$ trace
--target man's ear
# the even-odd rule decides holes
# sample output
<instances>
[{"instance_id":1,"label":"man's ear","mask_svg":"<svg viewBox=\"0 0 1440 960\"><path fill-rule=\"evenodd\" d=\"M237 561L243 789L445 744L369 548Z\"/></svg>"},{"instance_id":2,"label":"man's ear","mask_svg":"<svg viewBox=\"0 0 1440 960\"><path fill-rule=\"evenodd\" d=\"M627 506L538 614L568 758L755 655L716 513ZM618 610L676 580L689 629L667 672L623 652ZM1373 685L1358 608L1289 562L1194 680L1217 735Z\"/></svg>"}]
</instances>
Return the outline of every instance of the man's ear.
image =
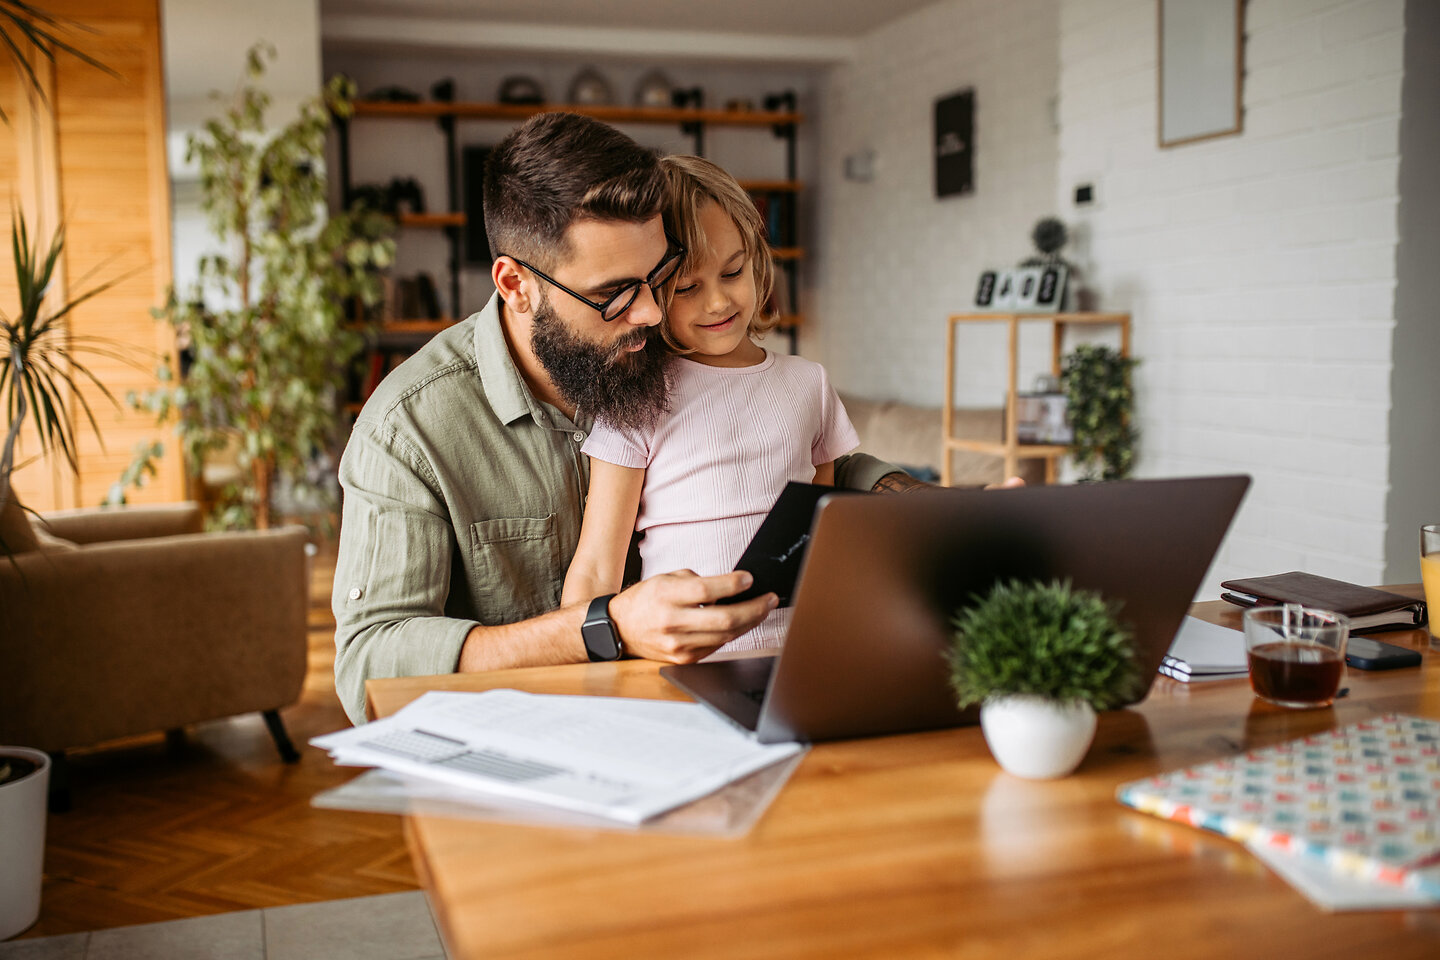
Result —
<instances>
[{"instance_id":1,"label":"man's ear","mask_svg":"<svg viewBox=\"0 0 1440 960\"><path fill-rule=\"evenodd\" d=\"M499 295L504 302L508 310L521 314L531 313L530 304L529 283L519 264L509 257L503 256L496 259L492 265L492 280Z\"/></svg>"}]
</instances>

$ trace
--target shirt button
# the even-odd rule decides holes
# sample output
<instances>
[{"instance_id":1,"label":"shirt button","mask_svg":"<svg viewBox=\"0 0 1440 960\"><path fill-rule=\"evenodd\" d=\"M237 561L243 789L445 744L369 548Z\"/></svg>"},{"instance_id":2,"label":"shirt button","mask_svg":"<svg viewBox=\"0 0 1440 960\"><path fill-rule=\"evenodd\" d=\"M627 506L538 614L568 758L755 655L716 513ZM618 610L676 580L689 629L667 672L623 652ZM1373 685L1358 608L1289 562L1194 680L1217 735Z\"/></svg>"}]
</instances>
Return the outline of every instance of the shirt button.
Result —
<instances>
[{"instance_id":1,"label":"shirt button","mask_svg":"<svg viewBox=\"0 0 1440 960\"><path fill-rule=\"evenodd\" d=\"M360 599L363 593L362 589L358 587L352 587L348 593L348 598L353 601Z\"/></svg>"},{"instance_id":2,"label":"shirt button","mask_svg":"<svg viewBox=\"0 0 1440 960\"><path fill-rule=\"evenodd\" d=\"M573 438L575 442L580 443L586 439L586 435L582 432L578 431L573 434Z\"/></svg>"}]
</instances>

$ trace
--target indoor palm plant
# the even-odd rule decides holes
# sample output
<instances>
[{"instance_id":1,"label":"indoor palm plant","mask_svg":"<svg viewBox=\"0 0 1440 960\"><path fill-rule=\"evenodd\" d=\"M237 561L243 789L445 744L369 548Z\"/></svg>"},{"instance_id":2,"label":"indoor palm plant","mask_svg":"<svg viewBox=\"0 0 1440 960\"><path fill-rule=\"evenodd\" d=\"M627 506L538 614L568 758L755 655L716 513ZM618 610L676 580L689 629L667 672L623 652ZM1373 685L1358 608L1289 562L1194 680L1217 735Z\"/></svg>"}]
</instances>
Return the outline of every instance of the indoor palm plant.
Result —
<instances>
[{"instance_id":1,"label":"indoor palm plant","mask_svg":"<svg viewBox=\"0 0 1440 960\"><path fill-rule=\"evenodd\" d=\"M301 104L299 116L275 132L264 121L270 97L255 84L273 51L259 44L248 53L246 76L227 108L188 141L188 158L199 162L203 206L223 252L202 257L195 288L171 296L157 315L171 323L192 354L182 380L174 382L166 365L158 371L163 386L134 401L164 421L173 415L188 469L197 477L208 453L230 447L238 448L243 482L218 503L211 522L220 527L269 527L276 485L283 483L297 501L326 501L326 486L312 468L317 454L333 447L339 393L345 384L348 363L365 346L364 334L345 314L352 298L370 306L381 298L380 270L393 261L393 220L363 207L327 215L323 154L332 115L349 116L354 84L342 77L333 78L322 95ZM152 446L138 451L141 462L158 454Z\"/></svg>"},{"instance_id":2,"label":"indoor palm plant","mask_svg":"<svg viewBox=\"0 0 1440 960\"><path fill-rule=\"evenodd\" d=\"M953 619L953 645L949 653L952 685L961 708L980 704L982 729L993 754L1007 771L1028 778L1051 778L1068 774L1081 762L1097 727L1095 712L1125 703L1140 681L1131 635L1118 619L1116 608L1096 593L1073 589L1069 582L1040 583L1015 581L997 583L989 593L958 611Z\"/></svg>"}]
</instances>

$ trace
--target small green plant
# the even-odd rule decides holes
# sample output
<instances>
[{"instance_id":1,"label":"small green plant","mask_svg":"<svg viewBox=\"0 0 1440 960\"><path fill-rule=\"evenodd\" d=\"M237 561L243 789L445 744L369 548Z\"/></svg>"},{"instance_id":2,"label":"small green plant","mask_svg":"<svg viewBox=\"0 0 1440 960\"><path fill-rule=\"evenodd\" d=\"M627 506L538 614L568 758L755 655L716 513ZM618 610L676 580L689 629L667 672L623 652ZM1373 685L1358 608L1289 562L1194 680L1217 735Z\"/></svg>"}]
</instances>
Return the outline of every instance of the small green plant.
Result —
<instances>
[{"instance_id":1,"label":"small green plant","mask_svg":"<svg viewBox=\"0 0 1440 960\"><path fill-rule=\"evenodd\" d=\"M1133 469L1138 432L1132 422L1134 395L1131 372L1138 362L1108 347L1096 345L1080 345L1066 357L1062 372L1062 385L1067 398L1067 421L1074 431L1069 455L1085 479L1106 481L1125 479Z\"/></svg>"},{"instance_id":2,"label":"small green plant","mask_svg":"<svg viewBox=\"0 0 1440 960\"><path fill-rule=\"evenodd\" d=\"M953 646L949 653L951 681L961 707L980 704L989 699L1012 695L1034 695L1058 702L1085 701L1099 711L1120 704L1134 692L1140 679L1130 632L1117 620L1118 604L1109 604L1097 593L1072 589L1069 581L1044 584L1016 580L997 583L988 594L958 611L953 619Z\"/></svg>"}]
</instances>

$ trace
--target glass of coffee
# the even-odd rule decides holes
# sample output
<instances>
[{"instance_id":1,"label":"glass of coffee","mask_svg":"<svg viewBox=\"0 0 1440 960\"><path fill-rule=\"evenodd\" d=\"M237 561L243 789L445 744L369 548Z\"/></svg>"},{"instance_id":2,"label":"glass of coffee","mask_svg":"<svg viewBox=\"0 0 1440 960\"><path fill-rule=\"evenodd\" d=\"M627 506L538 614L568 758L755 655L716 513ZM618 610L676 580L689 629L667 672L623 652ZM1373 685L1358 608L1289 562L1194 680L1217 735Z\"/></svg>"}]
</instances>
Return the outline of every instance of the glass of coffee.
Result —
<instances>
[{"instance_id":1,"label":"glass of coffee","mask_svg":"<svg viewBox=\"0 0 1440 960\"><path fill-rule=\"evenodd\" d=\"M1244 633L1252 689L1258 697L1274 704L1294 708L1327 707L1335 700L1344 672L1345 649L1350 627L1349 619L1341 614L1295 604L1251 609L1244 613Z\"/></svg>"}]
</instances>

